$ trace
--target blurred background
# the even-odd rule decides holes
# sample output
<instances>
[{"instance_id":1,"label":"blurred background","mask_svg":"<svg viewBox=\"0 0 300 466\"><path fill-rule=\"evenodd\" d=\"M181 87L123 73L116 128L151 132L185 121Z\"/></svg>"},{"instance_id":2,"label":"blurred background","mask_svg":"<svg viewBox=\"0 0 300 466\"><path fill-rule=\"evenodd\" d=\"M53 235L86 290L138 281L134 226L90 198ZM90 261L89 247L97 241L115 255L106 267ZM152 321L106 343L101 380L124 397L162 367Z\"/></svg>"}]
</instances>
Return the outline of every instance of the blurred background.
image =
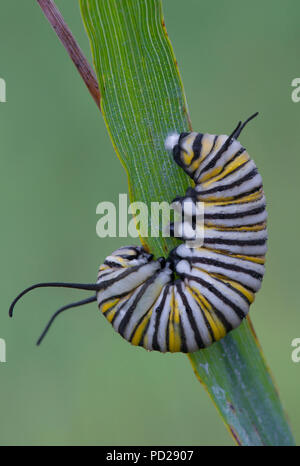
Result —
<instances>
[{"instance_id":1,"label":"blurred background","mask_svg":"<svg viewBox=\"0 0 300 466\"><path fill-rule=\"evenodd\" d=\"M0 77L5 79L7 87L7 103L0 103L1 158L1 289L0 336L7 341L7 363L0 363L0 445L39 445L87 445L92 444L115 445L232 445L233 442L203 388L194 376L186 356L157 354L134 348L117 335L98 311L95 304L70 311L57 320L41 347L37 349L35 342L50 316L59 306L86 296L76 290L42 289L30 294L19 303L13 321L8 318L8 305L19 291L33 283L47 280L95 282L98 267L107 254L129 240L116 238L99 239L96 235L96 206L101 200L117 202L119 193L127 193L126 175L113 150L101 115L78 74L35 1L6 0L1 2ZM299 263L298 241L299 231L300 105L291 101L292 79L299 77L300 5L298 0L255 0L251 1L188 0L182 8L182 0L163 0L166 26L176 54L186 93L194 129L202 132L229 133L238 121L259 110L260 115L243 134L241 140L255 161L263 177L269 212L269 249L264 284L252 308L251 317L276 381L296 439L300 444L300 408L299 399L300 365L291 360L291 341L300 336L300 315L297 295ZM58 5L86 55L91 59L88 42L82 23L77 1L59 0Z\"/></svg>"}]
</instances>

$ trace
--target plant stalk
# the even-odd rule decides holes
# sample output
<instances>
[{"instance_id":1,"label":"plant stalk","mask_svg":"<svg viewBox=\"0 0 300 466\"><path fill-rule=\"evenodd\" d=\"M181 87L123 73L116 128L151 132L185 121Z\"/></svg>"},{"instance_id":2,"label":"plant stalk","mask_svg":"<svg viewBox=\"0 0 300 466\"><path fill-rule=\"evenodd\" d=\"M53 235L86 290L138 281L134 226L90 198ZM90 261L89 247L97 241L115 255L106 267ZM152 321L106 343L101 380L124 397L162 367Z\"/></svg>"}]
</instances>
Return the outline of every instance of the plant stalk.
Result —
<instances>
[{"instance_id":1,"label":"plant stalk","mask_svg":"<svg viewBox=\"0 0 300 466\"><path fill-rule=\"evenodd\" d=\"M66 50L77 69L92 97L99 109L100 109L100 95L99 88L96 76L93 70L81 50L58 8L53 0L37 0L38 3L47 19L61 42Z\"/></svg>"}]
</instances>

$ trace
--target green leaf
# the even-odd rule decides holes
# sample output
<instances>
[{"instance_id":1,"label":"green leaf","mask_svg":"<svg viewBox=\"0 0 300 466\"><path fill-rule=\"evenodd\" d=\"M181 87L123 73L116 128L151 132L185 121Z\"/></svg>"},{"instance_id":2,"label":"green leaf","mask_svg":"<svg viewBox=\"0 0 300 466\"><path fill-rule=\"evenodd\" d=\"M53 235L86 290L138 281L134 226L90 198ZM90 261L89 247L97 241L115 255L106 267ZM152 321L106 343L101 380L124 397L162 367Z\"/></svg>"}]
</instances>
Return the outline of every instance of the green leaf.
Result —
<instances>
[{"instance_id":1,"label":"green leaf","mask_svg":"<svg viewBox=\"0 0 300 466\"><path fill-rule=\"evenodd\" d=\"M182 132L191 129L184 92L173 51L165 30L161 2L157 0L80 0L82 15L90 41L101 94L101 109L115 149L128 175L129 189L131 202L142 201L150 208L150 202L171 201L177 195L183 195L190 182L186 175L174 163L171 156L164 148L164 140L170 131ZM207 390L230 432L238 444L249 445L290 445L294 444L280 401L249 320L245 320L243 324L219 342L206 349L189 355L195 373ZM178 243L172 238L150 237L141 240L156 256L165 255ZM152 224L149 217L149 231Z\"/></svg>"},{"instance_id":2,"label":"green leaf","mask_svg":"<svg viewBox=\"0 0 300 466\"><path fill-rule=\"evenodd\" d=\"M127 1L82 1L81 6L86 28L91 42L95 66L98 75L101 97L101 109L116 151L128 174L130 201L142 201L150 207L151 201L164 201L171 202L177 193L184 193L190 181L183 171L175 165L171 156L164 148L164 140L171 130L184 131L190 128L185 98L171 46L164 33L161 6L159 1ZM159 255L166 255L169 250L177 244L174 239L150 237L146 239L149 249ZM149 215L149 231L151 226L151 219Z\"/></svg>"}]
</instances>

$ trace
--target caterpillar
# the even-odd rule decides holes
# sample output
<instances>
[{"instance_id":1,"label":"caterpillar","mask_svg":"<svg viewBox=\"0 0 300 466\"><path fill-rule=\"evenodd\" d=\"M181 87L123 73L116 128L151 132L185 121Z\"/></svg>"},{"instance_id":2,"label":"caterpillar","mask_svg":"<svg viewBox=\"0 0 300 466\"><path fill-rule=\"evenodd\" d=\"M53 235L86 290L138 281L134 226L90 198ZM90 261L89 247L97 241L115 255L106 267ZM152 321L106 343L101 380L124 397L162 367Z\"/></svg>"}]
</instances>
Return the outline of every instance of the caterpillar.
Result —
<instances>
[{"instance_id":1,"label":"caterpillar","mask_svg":"<svg viewBox=\"0 0 300 466\"><path fill-rule=\"evenodd\" d=\"M174 160L192 179L195 186L187 189L184 197L177 196L173 204L184 216L179 228L181 240L185 241L195 238L195 220L199 201L204 203L204 232L202 246L192 248L186 243L181 244L171 251L168 257L156 259L141 246L122 247L108 256L100 267L96 283L88 284L52 282L33 285L18 295L11 305L9 313L12 317L15 304L24 294L38 287L65 287L95 291L94 295L90 298L63 306L51 318L36 344L40 344L56 317L65 310L96 301L101 312L119 334L133 345L162 352L193 352L209 346L240 325L246 316L263 279L265 258L267 249L266 204L261 177L254 162L237 139L247 123L255 117L257 112L244 122L240 122L230 135L215 135L190 132L169 135L165 142L166 149L172 151ZM171 223L170 230L174 236L175 224Z\"/></svg>"}]
</instances>

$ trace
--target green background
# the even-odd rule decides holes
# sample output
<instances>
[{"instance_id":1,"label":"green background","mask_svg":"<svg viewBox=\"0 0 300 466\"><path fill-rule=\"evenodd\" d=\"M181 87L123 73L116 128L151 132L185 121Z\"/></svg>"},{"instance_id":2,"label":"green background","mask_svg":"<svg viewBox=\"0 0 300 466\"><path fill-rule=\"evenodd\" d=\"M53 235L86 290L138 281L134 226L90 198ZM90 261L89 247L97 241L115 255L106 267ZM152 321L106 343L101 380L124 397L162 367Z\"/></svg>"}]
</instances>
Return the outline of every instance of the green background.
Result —
<instances>
[{"instance_id":1,"label":"green background","mask_svg":"<svg viewBox=\"0 0 300 466\"><path fill-rule=\"evenodd\" d=\"M1 292L0 337L7 341L7 363L0 363L0 445L58 444L229 445L233 443L207 395L195 377L186 356L157 354L134 348L118 336L99 313L95 304L70 311L59 318L40 348L35 347L35 342L51 314L60 306L89 295L76 290L38 290L27 296L17 305L14 319L10 320L7 313L10 302L21 289L35 282L52 280L95 282L98 267L107 254L122 244L135 243L133 239L115 238L100 239L96 235L96 205L101 201L118 202L118 194L127 192L126 175L113 150L100 113L35 1L2 0L0 10L0 75L7 83L7 103L0 103L1 185ZM300 336L300 317L297 298L299 255L297 243L300 225L298 214L300 154L300 103L291 102L292 80L299 76L300 6L298 0L229 1L211 0L164 0L165 21L182 76L194 130L228 134L239 120L259 111L261 116L251 123L241 138L262 174L268 203L269 223L269 249L264 284L251 310L251 317L276 381L296 439L300 444L300 410L299 401L300 363L293 363L291 357L291 340ZM57 3L81 46L90 60L89 45L81 20L77 1L61 0Z\"/></svg>"}]
</instances>

